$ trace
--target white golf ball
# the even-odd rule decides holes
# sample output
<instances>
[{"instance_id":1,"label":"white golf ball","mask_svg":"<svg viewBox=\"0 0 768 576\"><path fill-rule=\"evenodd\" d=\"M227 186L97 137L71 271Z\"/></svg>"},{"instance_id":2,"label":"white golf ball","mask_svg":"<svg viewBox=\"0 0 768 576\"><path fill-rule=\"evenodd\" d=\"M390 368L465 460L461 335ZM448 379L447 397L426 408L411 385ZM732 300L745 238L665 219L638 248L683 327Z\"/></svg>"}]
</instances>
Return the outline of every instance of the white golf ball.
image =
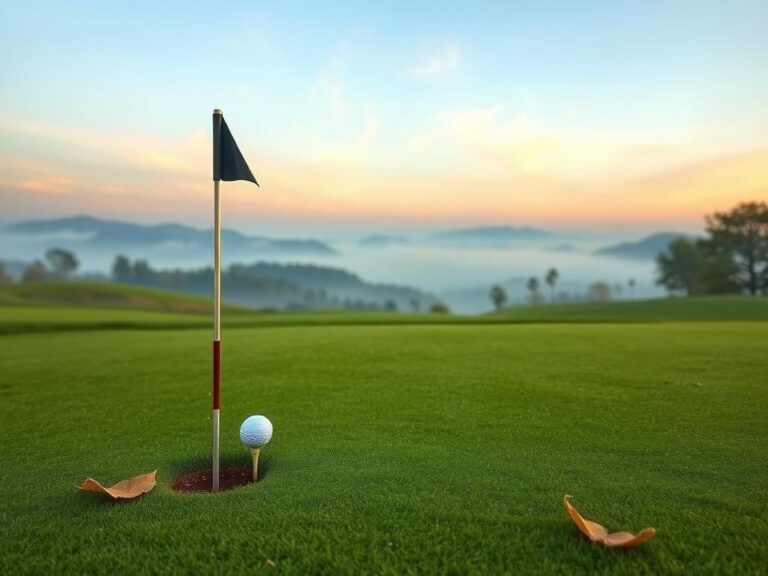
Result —
<instances>
[{"instance_id":1,"label":"white golf ball","mask_svg":"<svg viewBox=\"0 0 768 576\"><path fill-rule=\"evenodd\" d=\"M253 415L244 420L240 428L240 438L242 443L248 447L252 448L261 447L270 441L273 431L273 426L269 419L262 415Z\"/></svg>"}]
</instances>

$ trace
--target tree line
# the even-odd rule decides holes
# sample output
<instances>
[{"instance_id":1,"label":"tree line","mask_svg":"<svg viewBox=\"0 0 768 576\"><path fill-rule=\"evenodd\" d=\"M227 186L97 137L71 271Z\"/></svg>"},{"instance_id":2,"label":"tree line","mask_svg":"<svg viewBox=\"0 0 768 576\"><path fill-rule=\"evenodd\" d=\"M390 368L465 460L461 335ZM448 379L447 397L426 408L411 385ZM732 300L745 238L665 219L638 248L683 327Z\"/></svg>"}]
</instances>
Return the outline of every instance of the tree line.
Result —
<instances>
[{"instance_id":1,"label":"tree line","mask_svg":"<svg viewBox=\"0 0 768 576\"><path fill-rule=\"evenodd\" d=\"M37 259L25 266L21 275L20 280L25 283L36 282L40 282L48 280L66 280L78 269L80 262L73 252L60 248L52 248L46 251L44 260ZM0 262L0 283L9 283L13 282L12 276L7 272L3 264Z\"/></svg>"},{"instance_id":2,"label":"tree line","mask_svg":"<svg viewBox=\"0 0 768 576\"><path fill-rule=\"evenodd\" d=\"M623 284L617 283L612 285L604 281L596 281L589 286L586 296L589 301L609 301L616 295L622 294ZM556 268L549 268L544 276L544 283L549 287L549 302L569 301L573 297L564 292L556 293L556 286L561 274ZM525 282L530 304L541 304L545 299L541 291L542 285L538 277L532 276ZM501 285L496 284L491 287L489 297L496 310L502 309L508 303L508 294ZM632 298L637 281L633 278L629 278L626 283Z\"/></svg>"},{"instance_id":3,"label":"tree line","mask_svg":"<svg viewBox=\"0 0 768 576\"><path fill-rule=\"evenodd\" d=\"M396 295L382 293L376 298L376 286L369 288L369 296L360 293L341 295L332 287L324 288L324 284L330 285L334 275L361 281L345 271L307 266L294 266L297 270L274 264L251 265L233 264L221 270L223 297L228 301L258 308L291 309L340 309L396 312L407 308L413 312L450 313L448 307L442 303L420 298L416 293L404 300ZM210 296L213 283L213 269L209 267L188 270L176 269L155 269L144 259L131 260L126 256L118 255L113 262L111 276L115 282L192 293L203 296ZM387 287L377 287L386 293ZM276 268L268 273L268 268Z\"/></svg>"},{"instance_id":4,"label":"tree line","mask_svg":"<svg viewBox=\"0 0 768 576\"><path fill-rule=\"evenodd\" d=\"M258 308L285 309L340 309L397 312L403 310L441 314L451 313L449 307L444 303L410 288L380 284L367 284L347 271L304 265L287 265L282 268L276 264L261 263L254 265L233 264L222 271L224 298L231 302ZM213 269L209 267L188 270L178 269L155 269L144 259L133 260L119 254L113 261L109 280L120 283L190 293L208 297L213 287ZM23 283L35 283L71 279L79 266L79 260L73 252L60 248L51 248L46 252L44 260L38 259L25 266L19 279ZM13 283L14 279L0 261L0 283ZM331 286L335 281L343 286Z\"/></svg>"},{"instance_id":5,"label":"tree line","mask_svg":"<svg viewBox=\"0 0 768 576\"><path fill-rule=\"evenodd\" d=\"M679 237L670 242L667 248L656 257L657 275L656 282L672 293L683 293L689 296L712 294L768 294L768 205L764 202L743 202L728 211L715 213L705 216L705 236L700 238ZM606 301L622 291L622 285L598 281L589 286L587 297L593 301ZM536 277L530 277L526 282L530 303L536 304L544 301L541 281ZM502 308L508 303L508 294L499 284L490 287L489 298L497 310ZM550 268L544 276L544 281L550 290L550 301L555 302L555 288L560 276L556 268ZM627 282L631 298L637 282L631 277Z\"/></svg>"}]
</instances>

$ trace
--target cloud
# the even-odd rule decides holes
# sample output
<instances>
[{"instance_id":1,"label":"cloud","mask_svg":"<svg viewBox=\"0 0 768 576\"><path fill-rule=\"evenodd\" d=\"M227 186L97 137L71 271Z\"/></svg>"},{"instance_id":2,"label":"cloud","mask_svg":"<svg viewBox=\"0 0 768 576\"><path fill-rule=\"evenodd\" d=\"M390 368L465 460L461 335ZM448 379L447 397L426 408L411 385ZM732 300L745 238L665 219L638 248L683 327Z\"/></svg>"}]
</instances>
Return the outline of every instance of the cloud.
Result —
<instances>
[{"instance_id":1,"label":"cloud","mask_svg":"<svg viewBox=\"0 0 768 576\"><path fill-rule=\"evenodd\" d=\"M15 120L0 120L0 134L5 133L14 138L20 136L36 142L58 145L57 155L82 163L104 166L113 165L128 166L146 171L174 172L180 174L201 174L202 159L209 145L202 130L198 130L181 139L166 139L154 138L144 135L120 134L118 138L113 134L72 126Z\"/></svg>"},{"instance_id":2,"label":"cloud","mask_svg":"<svg viewBox=\"0 0 768 576\"><path fill-rule=\"evenodd\" d=\"M431 117L407 142L391 141L392 131L380 135L387 123L373 105L347 117L356 124L333 146L327 139L319 149L282 155L264 150L247 152L247 158L263 186L259 190L246 183L226 183L225 204L230 224L252 229L259 220L297 220L346 223L370 220L421 223L471 222L592 223L618 224L644 221L701 224L701 215L745 199L768 199L768 149L764 146L742 153L703 154L701 139L686 141L650 141L624 134L587 133L553 129L531 115L508 116L503 104L446 110ZM35 124L15 127L13 134L23 134L24 146L0 157L0 202L6 215L88 212L115 216L208 222L210 218L210 147L207 133L202 130L174 140Z\"/></svg>"},{"instance_id":3,"label":"cloud","mask_svg":"<svg viewBox=\"0 0 768 576\"><path fill-rule=\"evenodd\" d=\"M630 134L576 131L550 128L546 122L527 114L507 117L504 106L498 104L484 107L470 107L444 111L433 116L420 131L409 139L408 146L418 161L427 162L431 159L486 177L506 178L527 175L563 185L600 185L626 181L724 153L689 139L654 140Z\"/></svg>"},{"instance_id":4,"label":"cloud","mask_svg":"<svg viewBox=\"0 0 768 576\"><path fill-rule=\"evenodd\" d=\"M24 179L7 183L9 187L21 190L35 192L58 193L72 193L78 186L76 181L72 178L61 176L41 176L34 178Z\"/></svg>"},{"instance_id":5,"label":"cloud","mask_svg":"<svg viewBox=\"0 0 768 576\"><path fill-rule=\"evenodd\" d=\"M344 117L346 113L345 91L343 82L337 79L333 79L323 76L319 76L313 85L310 90L310 96L323 101L334 118L339 119Z\"/></svg>"},{"instance_id":6,"label":"cloud","mask_svg":"<svg viewBox=\"0 0 768 576\"><path fill-rule=\"evenodd\" d=\"M437 53L431 55L416 65L408 69L408 74L413 77L424 78L434 77L451 71L458 67L462 59L460 49L454 44L449 44Z\"/></svg>"},{"instance_id":7,"label":"cloud","mask_svg":"<svg viewBox=\"0 0 768 576\"><path fill-rule=\"evenodd\" d=\"M7 214L46 214L88 212L105 214L116 213L134 214L143 212L161 214L164 206L198 206L208 198L210 178L210 142L204 130L196 131L182 137L163 139L141 134L118 133L54 124L7 119L0 121L0 139L18 144L0 156L0 205Z\"/></svg>"}]
</instances>

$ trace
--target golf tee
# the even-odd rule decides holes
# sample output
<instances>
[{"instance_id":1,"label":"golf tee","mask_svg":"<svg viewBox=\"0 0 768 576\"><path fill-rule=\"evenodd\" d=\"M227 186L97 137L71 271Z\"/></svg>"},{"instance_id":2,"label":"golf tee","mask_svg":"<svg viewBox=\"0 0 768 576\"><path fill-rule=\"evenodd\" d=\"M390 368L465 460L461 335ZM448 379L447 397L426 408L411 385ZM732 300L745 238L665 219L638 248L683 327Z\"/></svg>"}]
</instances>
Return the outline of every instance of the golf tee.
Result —
<instances>
[{"instance_id":1,"label":"golf tee","mask_svg":"<svg viewBox=\"0 0 768 576\"><path fill-rule=\"evenodd\" d=\"M260 452L261 447L256 447L254 448L250 448L252 459L252 481L256 482L258 478L258 464Z\"/></svg>"}]
</instances>

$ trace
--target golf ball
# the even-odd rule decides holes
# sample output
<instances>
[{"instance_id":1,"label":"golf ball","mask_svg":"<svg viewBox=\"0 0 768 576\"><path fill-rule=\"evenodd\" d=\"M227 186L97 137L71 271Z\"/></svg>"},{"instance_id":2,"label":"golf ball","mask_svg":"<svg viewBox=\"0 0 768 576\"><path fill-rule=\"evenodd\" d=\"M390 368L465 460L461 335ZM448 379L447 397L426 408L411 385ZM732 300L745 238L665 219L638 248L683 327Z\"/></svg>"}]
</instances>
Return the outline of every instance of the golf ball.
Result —
<instances>
[{"instance_id":1,"label":"golf ball","mask_svg":"<svg viewBox=\"0 0 768 576\"><path fill-rule=\"evenodd\" d=\"M240 438L242 443L248 447L256 448L265 445L271 439L273 431L273 426L269 419L262 415L253 415L244 420L240 428Z\"/></svg>"}]
</instances>

